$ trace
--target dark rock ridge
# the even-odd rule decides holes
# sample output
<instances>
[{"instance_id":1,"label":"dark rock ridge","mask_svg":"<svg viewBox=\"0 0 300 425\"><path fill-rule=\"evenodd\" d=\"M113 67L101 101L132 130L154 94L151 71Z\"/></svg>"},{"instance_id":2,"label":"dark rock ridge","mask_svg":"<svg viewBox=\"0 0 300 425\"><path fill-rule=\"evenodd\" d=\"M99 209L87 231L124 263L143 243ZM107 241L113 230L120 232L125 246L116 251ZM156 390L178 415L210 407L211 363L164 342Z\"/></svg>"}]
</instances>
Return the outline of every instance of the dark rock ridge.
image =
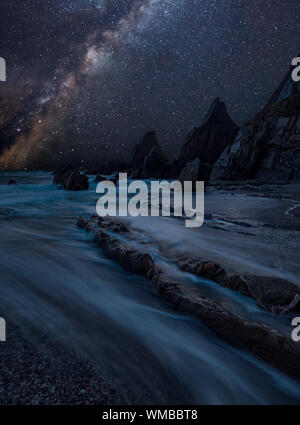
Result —
<instances>
[{"instance_id":1,"label":"dark rock ridge","mask_svg":"<svg viewBox=\"0 0 300 425\"><path fill-rule=\"evenodd\" d=\"M300 313L300 289L290 282L279 278L264 276L230 274L226 272L224 268L217 263L195 259L183 259L178 262L178 267L182 270L211 280L218 283L223 286L238 292L244 295L252 298L257 301L262 308L273 313L278 314Z\"/></svg>"},{"instance_id":2,"label":"dark rock ridge","mask_svg":"<svg viewBox=\"0 0 300 425\"><path fill-rule=\"evenodd\" d=\"M226 148L215 165L210 179L211 183L221 180L248 180L286 182L293 180L300 180L300 83L293 82L290 70L283 81L262 110L241 129L233 144Z\"/></svg>"},{"instance_id":3,"label":"dark rock ridge","mask_svg":"<svg viewBox=\"0 0 300 425\"><path fill-rule=\"evenodd\" d=\"M149 153L153 148L157 147L160 152L161 156L165 159L166 159L157 139L156 134L154 131L150 131L145 134L141 142L140 142L135 146L132 158L131 163L134 166L139 166L144 160L144 159Z\"/></svg>"},{"instance_id":4,"label":"dark rock ridge","mask_svg":"<svg viewBox=\"0 0 300 425\"><path fill-rule=\"evenodd\" d=\"M221 102L219 98L216 98L210 107L200 127L194 129L188 136L188 138L182 149L178 159L180 167L186 177L190 168L195 169L195 159L200 160L197 164L198 171L197 180L206 181L209 179L212 168L214 164L219 158L224 149L233 142L238 132L239 128L230 117L228 113L224 102Z\"/></svg>"},{"instance_id":5,"label":"dark rock ridge","mask_svg":"<svg viewBox=\"0 0 300 425\"><path fill-rule=\"evenodd\" d=\"M300 380L300 371L299 360L300 350L298 344L268 325L243 320L228 311L215 301L203 295L199 288L194 288L182 283L174 281L161 270L155 263L150 254L133 248L110 233L103 230L102 225L103 221L95 217L89 220L80 217L78 221L78 227L88 232L95 231L95 242L100 245L106 255L120 264L128 271L151 279L159 294L180 311L192 315L200 320L213 332L218 336L234 346L247 351L257 356L295 378Z\"/></svg>"},{"instance_id":6,"label":"dark rock ridge","mask_svg":"<svg viewBox=\"0 0 300 425\"><path fill-rule=\"evenodd\" d=\"M170 177L170 165L159 143L158 143L156 135L154 131L146 133L142 141L136 145L132 158L130 162L130 169L129 174L130 178L138 179L159 178L165 178Z\"/></svg>"},{"instance_id":7,"label":"dark rock ridge","mask_svg":"<svg viewBox=\"0 0 300 425\"><path fill-rule=\"evenodd\" d=\"M72 166L67 166L57 170L52 174L54 174L53 183L59 184L66 190L72 191L89 190L89 181L88 177L84 174L82 174Z\"/></svg>"}]
</instances>

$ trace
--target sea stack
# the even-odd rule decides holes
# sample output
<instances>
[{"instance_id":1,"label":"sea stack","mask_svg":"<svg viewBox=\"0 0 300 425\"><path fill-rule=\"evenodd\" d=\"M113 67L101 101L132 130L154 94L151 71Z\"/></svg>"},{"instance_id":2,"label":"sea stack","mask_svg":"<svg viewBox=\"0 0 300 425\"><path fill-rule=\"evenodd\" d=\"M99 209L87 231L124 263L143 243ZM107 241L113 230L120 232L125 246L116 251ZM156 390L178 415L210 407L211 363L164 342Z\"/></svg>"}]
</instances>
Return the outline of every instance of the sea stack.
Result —
<instances>
[{"instance_id":1,"label":"sea stack","mask_svg":"<svg viewBox=\"0 0 300 425\"><path fill-rule=\"evenodd\" d=\"M219 158L224 149L232 143L238 132L239 128L229 115L224 102L218 97L213 101L200 127L195 128L188 136L187 140L182 149L178 159L180 166L181 172L180 176L187 178L189 169L193 169L193 179L195 176L195 167L197 164L198 170L197 180L201 180L208 181L214 164Z\"/></svg>"},{"instance_id":2,"label":"sea stack","mask_svg":"<svg viewBox=\"0 0 300 425\"><path fill-rule=\"evenodd\" d=\"M142 141L136 145L131 162L130 161L131 166L130 177L137 179L160 178L166 177L166 171L169 166L167 158L160 145L158 142L155 131L152 131L145 134Z\"/></svg>"},{"instance_id":3,"label":"sea stack","mask_svg":"<svg viewBox=\"0 0 300 425\"><path fill-rule=\"evenodd\" d=\"M214 167L210 180L212 183L221 180L252 180L268 182L286 182L300 180L300 84L293 81L291 77L291 69L282 82L272 95L263 109L250 121L242 128L232 145L227 147Z\"/></svg>"}]
</instances>

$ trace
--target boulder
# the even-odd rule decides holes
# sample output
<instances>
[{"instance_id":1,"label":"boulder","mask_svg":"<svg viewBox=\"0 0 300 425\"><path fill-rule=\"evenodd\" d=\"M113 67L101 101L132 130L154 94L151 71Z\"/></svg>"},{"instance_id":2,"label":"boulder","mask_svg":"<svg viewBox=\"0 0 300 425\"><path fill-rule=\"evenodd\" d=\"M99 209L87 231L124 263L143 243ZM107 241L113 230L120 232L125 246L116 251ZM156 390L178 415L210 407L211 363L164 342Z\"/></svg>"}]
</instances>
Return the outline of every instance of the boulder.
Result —
<instances>
[{"instance_id":1,"label":"boulder","mask_svg":"<svg viewBox=\"0 0 300 425\"><path fill-rule=\"evenodd\" d=\"M89 181L88 177L84 174L80 174L79 172L73 172L68 176L63 184L63 188L66 190L71 191L75 191L88 190L89 188Z\"/></svg>"},{"instance_id":2,"label":"boulder","mask_svg":"<svg viewBox=\"0 0 300 425\"><path fill-rule=\"evenodd\" d=\"M225 149L213 168L210 180L211 184L221 180L252 180L270 182L286 182L300 180L300 83L293 82L290 70L283 81L262 110L242 128L233 143Z\"/></svg>"},{"instance_id":3,"label":"boulder","mask_svg":"<svg viewBox=\"0 0 300 425\"><path fill-rule=\"evenodd\" d=\"M52 173L54 177L53 178L53 183L58 184L62 184L65 179L71 172L76 171L76 169L72 166L71 165L67 165L67 166L60 168L57 169Z\"/></svg>"},{"instance_id":4,"label":"boulder","mask_svg":"<svg viewBox=\"0 0 300 425\"><path fill-rule=\"evenodd\" d=\"M274 313L284 314L291 313L300 313L300 289L290 282L284 279L265 276L247 275L243 275L242 278L252 297L258 301L266 309Z\"/></svg>"},{"instance_id":5,"label":"boulder","mask_svg":"<svg viewBox=\"0 0 300 425\"><path fill-rule=\"evenodd\" d=\"M67 166L55 172L53 182L56 184L61 184L64 189L70 191L74 191L89 190L89 180L87 175L81 173L77 170L70 166Z\"/></svg>"},{"instance_id":6,"label":"boulder","mask_svg":"<svg viewBox=\"0 0 300 425\"><path fill-rule=\"evenodd\" d=\"M8 182L8 185L14 185L18 183L14 180L14 179L10 179Z\"/></svg>"}]
</instances>

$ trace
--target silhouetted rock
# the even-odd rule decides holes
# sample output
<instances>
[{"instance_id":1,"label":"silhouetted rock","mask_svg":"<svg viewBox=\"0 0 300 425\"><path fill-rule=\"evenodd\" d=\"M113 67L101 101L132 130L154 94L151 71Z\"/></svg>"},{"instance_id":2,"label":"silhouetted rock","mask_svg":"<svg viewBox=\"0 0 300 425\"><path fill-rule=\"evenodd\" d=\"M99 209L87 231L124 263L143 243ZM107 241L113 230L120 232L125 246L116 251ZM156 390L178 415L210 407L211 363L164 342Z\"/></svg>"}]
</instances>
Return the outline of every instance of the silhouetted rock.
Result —
<instances>
[{"instance_id":1,"label":"silhouetted rock","mask_svg":"<svg viewBox=\"0 0 300 425\"><path fill-rule=\"evenodd\" d=\"M143 162L145 158L154 147L159 147L155 131L151 131L146 133L141 142L136 145L134 151L131 161L132 165L138 166ZM164 156L163 152L161 151L161 155Z\"/></svg>"},{"instance_id":2,"label":"silhouetted rock","mask_svg":"<svg viewBox=\"0 0 300 425\"><path fill-rule=\"evenodd\" d=\"M210 107L202 124L199 128L195 128L188 136L188 140L183 147L179 156L180 168L185 175L192 163L195 167L195 160L199 159L198 168L198 174L194 180L208 181L213 165L218 159L225 148L232 143L238 132L239 128L230 117L228 113L224 102L221 102L219 98L216 98ZM193 176L195 174L193 168Z\"/></svg>"},{"instance_id":3,"label":"silhouetted rock","mask_svg":"<svg viewBox=\"0 0 300 425\"><path fill-rule=\"evenodd\" d=\"M166 172L168 168L168 163L161 154L160 149L156 146L151 149L144 159L140 168L136 168L130 175L131 178L139 179L158 178L163 178L167 177Z\"/></svg>"},{"instance_id":4,"label":"silhouetted rock","mask_svg":"<svg viewBox=\"0 0 300 425\"><path fill-rule=\"evenodd\" d=\"M68 176L66 180L63 184L63 188L66 190L73 191L89 190L89 180L87 176L78 172L73 172Z\"/></svg>"},{"instance_id":5,"label":"silhouetted rock","mask_svg":"<svg viewBox=\"0 0 300 425\"><path fill-rule=\"evenodd\" d=\"M132 168L131 169L129 174L130 178L135 179L162 178L167 178L169 173L169 166L168 161L162 149L157 140L155 132L148 132L140 143L136 145L132 159L130 162Z\"/></svg>"},{"instance_id":6,"label":"silhouetted rock","mask_svg":"<svg viewBox=\"0 0 300 425\"><path fill-rule=\"evenodd\" d=\"M80 174L80 172L71 166L67 166L54 172L54 177L53 182L56 184L61 184L65 190L73 191L88 190L89 188L89 180L86 174Z\"/></svg>"},{"instance_id":7,"label":"silhouetted rock","mask_svg":"<svg viewBox=\"0 0 300 425\"><path fill-rule=\"evenodd\" d=\"M73 166L69 165L66 166L61 168L59 168L54 171L53 172L53 177L54 175L53 182L56 184L62 184L66 177L67 176L72 172L75 172L76 170Z\"/></svg>"},{"instance_id":8,"label":"silhouetted rock","mask_svg":"<svg viewBox=\"0 0 300 425\"><path fill-rule=\"evenodd\" d=\"M225 149L213 170L210 182L215 182L219 180L248 180L286 182L293 180L300 180L300 83L293 82L290 71L262 110L241 129L233 144Z\"/></svg>"},{"instance_id":9,"label":"silhouetted rock","mask_svg":"<svg viewBox=\"0 0 300 425\"><path fill-rule=\"evenodd\" d=\"M182 170L178 178L178 180L182 182L187 181L196 181L198 178L199 173L200 169L200 160L197 158L192 161L193 162L188 162L184 168Z\"/></svg>"},{"instance_id":10,"label":"silhouetted rock","mask_svg":"<svg viewBox=\"0 0 300 425\"><path fill-rule=\"evenodd\" d=\"M14 180L14 179L10 179L8 182L8 185L14 185L18 183Z\"/></svg>"}]
</instances>

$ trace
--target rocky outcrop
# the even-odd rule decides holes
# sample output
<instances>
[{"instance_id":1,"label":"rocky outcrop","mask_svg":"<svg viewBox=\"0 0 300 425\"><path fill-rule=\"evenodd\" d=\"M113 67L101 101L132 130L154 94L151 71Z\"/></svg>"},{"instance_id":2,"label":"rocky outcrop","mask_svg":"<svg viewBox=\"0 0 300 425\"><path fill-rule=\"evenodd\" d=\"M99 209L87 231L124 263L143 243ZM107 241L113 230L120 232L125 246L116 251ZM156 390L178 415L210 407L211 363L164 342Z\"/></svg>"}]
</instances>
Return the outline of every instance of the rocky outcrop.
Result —
<instances>
[{"instance_id":1,"label":"rocky outcrop","mask_svg":"<svg viewBox=\"0 0 300 425\"><path fill-rule=\"evenodd\" d=\"M90 222L81 217L78 219L78 227L84 229L88 232L95 231L95 241L104 251L108 257L118 262L125 270L143 276L148 276L154 268L154 263L150 255L139 251L130 247L124 242L112 236L102 229L106 229L118 233L129 232L128 228L122 223L115 220L110 222L100 218Z\"/></svg>"},{"instance_id":2,"label":"rocky outcrop","mask_svg":"<svg viewBox=\"0 0 300 425\"><path fill-rule=\"evenodd\" d=\"M300 352L299 346L287 337L268 325L256 322L250 322L239 318L231 313L218 303L210 298L203 296L198 288L191 288L181 283L171 281L168 277L161 273L154 273L153 281L159 293L181 312L187 313L197 318L213 332L221 338L234 346L245 350L257 356L295 378L300 379L300 369L298 359Z\"/></svg>"},{"instance_id":3,"label":"rocky outcrop","mask_svg":"<svg viewBox=\"0 0 300 425\"><path fill-rule=\"evenodd\" d=\"M218 159L225 148L232 143L238 132L239 128L230 117L228 113L224 102L221 102L219 98L216 98L212 104L201 126L195 129L188 135L188 139L183 147L179 156L179 160L182 172L186 173L189 169L191 164L195 164L195 160L198 159L198 174L196 180L206 181L208 180L213 166Z\"/></svg>"},{"instance_id":4,"label":"rocky outcrop","mask_svg":"<svg viewBox=\"0 0 300 425\"><path fill-rule=\"evenodd\" d=\"M233 143L225 149L212 171L210 182L213 183L220 180L253 180L271 182L288 182L292 180L300 180L300 83L293 82L291 78L291 70L262 110L250 121L243 127Z\"/></svg>"},{"instance_id":5,"label":"rocky outcrop","mask_svg":"<svg viewBox=\"0 0 300 425\"><path fill-rule=\"evenodd\" d=\"M223 267L216 263L207 261L201 261L197 259L183 259L178 262L178 267L182 270L208 279L218 283L223 286L238 292L244 295L252 298L257 301L262 308L273 313L278 314L300 313L300 289L290 282L279 278L265 276L228 274Z\"/></svg>"},{"instance_id":6,"label":"rocky outcrop","mask_svg":"<svg viewBox=\"0 0 300 425\"><path fill-rule=\"evenodd\" d=\"M151 279L159 294L177 309L182 312L190 314L200 320L209 329L221 338L234 346L247 351L257 356L295 378L300 379L299 357L300 353L299 345L270 326L260 323L246 321L236 316L215 301L203 295L200 289L173 280L158 267L149 253L133 248L127 243L102 229L103 221L95 216L89 220L79 217L78 226L88 232L93 231L95 235L95 242L100 245L108 257L122 265L125 270ZM206 266L208 276L216 276L220 278L226 274L220 266L216 265Z\"/></svg>"},{"instance_id":7,"label":"rocky outcrop","mask_svg":"<svg viewBox=\"0 0 300 425\"><path fill-rule=\"evenodd\" d=\"M154 131L146 133L143 139L140 143L136 145L131 162L131 169L129 174L130 178L137 179L160 178L165 178L169 177L169 168L170 166L166 157L160 145L157 140L156 135Z\"/></svg>"},{"instance_id":8,"label":"rocky outcrop","mask_svg":"<svg viewBox=\"0 0 300 425\"><path fill-rule=\"evenodd\" d=\"M54 176L53 181L56 184L60 184L65 190L74 191L89 190L89 181L88 177L84 174L82 174L77 170L71 166L67 166L54 172Z\"/></svg>"},{"instance_id":9,"label":"rocky outcrop","mask_svg":"<svg viewBox=\"0 0 300 425\"><path fill-rule=\"evenodd\" d=\"M191 181L194 183L193 186L193 190L195 190L196 186L195 182L198 181L202 181L207 182L209 179L211 171L211 167L210 165L206 163L207 164L202 163L198 158L193 161L186 164L186 166L182 169L178 178L179 181L183 183L186 181Z\"/></svg>"},{"instance_id":10,"label":"rocky outcrop","mask_svg":"<svg viewBox=\"0 0 300 425\"><path fill-rule=\"evenodd\" d=\"M197 181L200 170L200 166L201 162L197 157L194 161L190 162L187 163L185 167L181 170L178 180L182 182L187 181Z\"/></svg>"},{"instance_id":11,"label":"rocky outcrop","mask_svg":"<svg viewBox=\"0 0 300 425\"><path fill-rule=\"evenodd\" d=\"M208 164L203 164L198 158L193 161L186 164L186 165L181 171L177 178L184 186L184 182L190 181L193 183L192 186L192 190L195 191L197 190L196 183L198 181L204 181L206 184L210 176L211 168Z\"/></svg>"},{"instance_id":12,"label":"rocky outcrop","mask_svg":"<svg viewBox=\"0 0 300 425\"><path fill-rule=\"evenodd\" d=\"M145 134L141 142L136 145L133 154L132 158L131 163L134 166L139 166L144 160L144 159L154 147L158 147L160 151L161 156L164 157L164 155L158 143L157 139L156 134L154 131L150 131Z\"/></svg>"},{"instance_id":13,"label":"rocky outcrop","mask_svg":"<svg viewBox=\"0 0 300 425\"><path fill-rule=\"evenodd\" d=\"M71 165L67 165L67 166L59 168L53 171L53 183L58 184L62 183L62 182L65 177L65 176L74 171L76 171L75 167L74 167Z\"/></svg>"},{"instance_id":14,"label":"rocky outcrop","mask_svg":"<svg viewBox=\"0 0 300 425\"><path fill-rule=\"evenodd\" d=\"M103 229L108 230L113 232L122 234L123 233L129 233L129 229L128 228L125 224L120 221L111 219L107 220L101 217L98 217L98 221L99 227L101 227Z\"/></svg>"},{"instance_id":15,"label":"rocky outcrop","mask_svg":"<svg viewBox=\"0 0 300 425\"><path fill-rule=\"evenodd\" d=\"M131 178L139 178L143 179L152 178L156 178L160 179L167 178L178 179L182 181L208 181L211 173L212 167L218 159L226 146L232 143L239 129L228 114L225 104L218 97L212 104L202 124L199 128L195 128L188 136L187 141L183 147L179 156L173 163L169 163L161 147L158 142L154 131L146 133L142 141L135 148L130 165L131 169L129 174Z\"/></svg>"}]
</instances>

